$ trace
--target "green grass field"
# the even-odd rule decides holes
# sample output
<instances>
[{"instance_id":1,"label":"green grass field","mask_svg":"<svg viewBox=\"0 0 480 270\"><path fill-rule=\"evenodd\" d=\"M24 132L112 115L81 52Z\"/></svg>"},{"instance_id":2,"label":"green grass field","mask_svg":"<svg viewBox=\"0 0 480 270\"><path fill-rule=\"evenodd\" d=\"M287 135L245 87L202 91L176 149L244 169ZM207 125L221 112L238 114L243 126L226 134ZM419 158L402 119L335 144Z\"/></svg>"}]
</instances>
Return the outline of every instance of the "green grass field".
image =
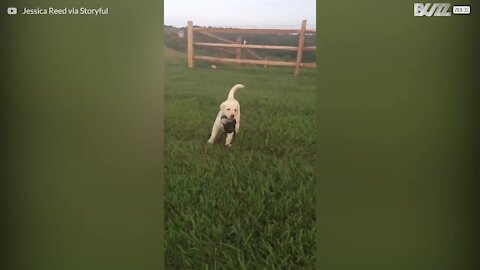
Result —
<instances>
[{"instance_id":1,"label":"green grass field","mask_svg":"<svg viewBox=\"0 0 480 270\"><path fill-rule=\"evenodd\" d=\"M293 68L270 68L229 65L217 65L218 69L213 70L208 63L195 62L195 69L187 69L185 55L166 48L165 53L165 136L166 150L165 154L166 182L165 202L166 206L166 269L315 269L315 216L313 167L315 148L315 70L303 69L298 77L293 76ZM231 149L224 147L224 138L220 139L213 145L206 144L221 102L225 100L231 87L240 82L247 87L237 91L236 96L242 107L242 125Z\"/></svg>"}]
</instances>

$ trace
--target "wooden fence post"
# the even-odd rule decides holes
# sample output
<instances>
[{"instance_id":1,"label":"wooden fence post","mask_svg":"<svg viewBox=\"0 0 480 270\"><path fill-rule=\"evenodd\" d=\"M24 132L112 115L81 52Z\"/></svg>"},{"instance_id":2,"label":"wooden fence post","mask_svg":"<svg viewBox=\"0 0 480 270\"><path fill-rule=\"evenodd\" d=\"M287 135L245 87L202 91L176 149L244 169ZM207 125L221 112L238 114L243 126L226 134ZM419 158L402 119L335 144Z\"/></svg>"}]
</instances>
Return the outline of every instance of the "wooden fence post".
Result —
<instances>
[{"instance_id":1,"label":"wooden fence post","mask_svg":"<svg viewBox=\"0 0 480 270\"><path fill-rule=\"evenodd\" d=\"M302 23L301 29L299 33L299 39L297 53L297 57L295 71L295 76L297 76L299 74L301 62L302 62L302 58L304 42L306 26L306 20L303 20Z\"/></svg>"},{"instance_id":2,"label":"wooden fence post","mask_svg":"<svg viewBox=\"0 0 480 270\"><path fill-rule=\"evenodd\" d=\"M188 33L187 38L188 46L187 50L188 58L188 66L189 68L193 68L194 66L193 45L193 21L188 21Z\"/></svg>"},{"instance_id":3,"label":"wooden fence post","mask_svg":"<svg viewBox=\"0 0 480 270\"><path fill-rule=\"evenodd\" d=\"M241 57L241 48L237 48L236 51L236 59L240 59ZM241 44L241 38L239 35L236 39L237 44Z\"/></svg>"}]
</instances>

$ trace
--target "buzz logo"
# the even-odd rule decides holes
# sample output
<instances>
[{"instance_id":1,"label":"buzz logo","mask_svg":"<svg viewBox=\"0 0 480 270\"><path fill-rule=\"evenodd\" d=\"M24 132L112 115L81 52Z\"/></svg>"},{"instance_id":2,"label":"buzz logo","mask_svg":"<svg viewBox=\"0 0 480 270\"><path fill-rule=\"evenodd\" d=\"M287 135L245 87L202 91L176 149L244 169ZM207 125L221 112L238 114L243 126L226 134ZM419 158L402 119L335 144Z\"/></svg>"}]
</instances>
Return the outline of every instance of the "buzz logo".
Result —
<instances>
[{"instance_id":1,"label":"buzz logo","mask_svg":"<svg viewBox=\"0 0 480 270\"><path fill-rule=\"evenodd\" d=\"M414 3L414 16L419 16L417 17L425 16L429 17L434 16L451 16L451 14L449 11L451 4L449 3L433 3L433 5L430 3L422 4L424 3Z\"/></svg>"}]
</instances>

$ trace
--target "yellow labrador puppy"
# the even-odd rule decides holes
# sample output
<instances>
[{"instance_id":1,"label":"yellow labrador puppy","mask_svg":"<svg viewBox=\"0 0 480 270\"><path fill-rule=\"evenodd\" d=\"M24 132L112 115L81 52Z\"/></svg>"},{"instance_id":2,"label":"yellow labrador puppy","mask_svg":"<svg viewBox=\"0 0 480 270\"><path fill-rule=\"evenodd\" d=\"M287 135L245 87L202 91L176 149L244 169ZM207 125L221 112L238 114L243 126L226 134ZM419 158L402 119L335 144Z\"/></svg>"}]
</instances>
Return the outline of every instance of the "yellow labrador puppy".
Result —
<instances>
[{"instance_id":1,"label":"yellow labrador puppy","mask_svg":"<svg viewBox=\"0 0 480 270\"><path fill-rule=\"evenodd\" d=\"M228 95L227 100L221 103L219 112L217 116L213 125L211 135L207 143L213 144L217 136L220 131L227 133L225 145L230 147L232 145L232 141L234 134L239 132L240 124L240 106L239 102L235 99L234 95L237 90L245 87L241 84L238 84L232 87Z\"/></svg>"}]
</instances>

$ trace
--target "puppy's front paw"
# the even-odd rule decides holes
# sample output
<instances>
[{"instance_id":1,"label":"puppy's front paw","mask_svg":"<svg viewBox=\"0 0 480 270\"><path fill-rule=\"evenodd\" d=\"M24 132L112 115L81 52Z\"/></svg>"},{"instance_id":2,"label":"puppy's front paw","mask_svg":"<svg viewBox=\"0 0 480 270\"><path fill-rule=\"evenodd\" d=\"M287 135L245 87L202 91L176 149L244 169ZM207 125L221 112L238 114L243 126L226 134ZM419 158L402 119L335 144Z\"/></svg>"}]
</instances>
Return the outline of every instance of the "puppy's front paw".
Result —
<instances>
[{"instance_id":1,"label":"puppy's front paw","mask_svg":"<svg viewBox=\"0 0 480 270\"><path fill-rule=\"evenodd\" d=\"M214 143L213 140L208 140L207 143L209 144L213 144Z\"/></svg>"}]
</instances>

